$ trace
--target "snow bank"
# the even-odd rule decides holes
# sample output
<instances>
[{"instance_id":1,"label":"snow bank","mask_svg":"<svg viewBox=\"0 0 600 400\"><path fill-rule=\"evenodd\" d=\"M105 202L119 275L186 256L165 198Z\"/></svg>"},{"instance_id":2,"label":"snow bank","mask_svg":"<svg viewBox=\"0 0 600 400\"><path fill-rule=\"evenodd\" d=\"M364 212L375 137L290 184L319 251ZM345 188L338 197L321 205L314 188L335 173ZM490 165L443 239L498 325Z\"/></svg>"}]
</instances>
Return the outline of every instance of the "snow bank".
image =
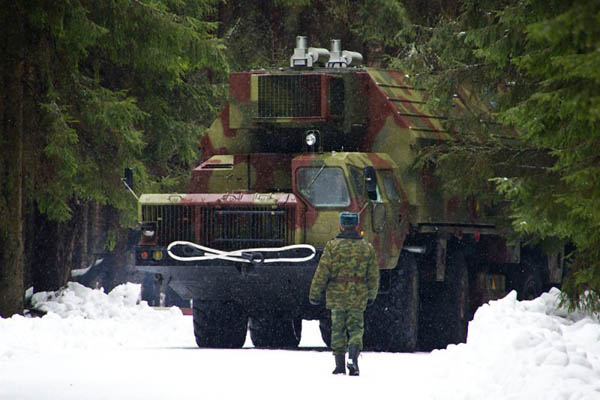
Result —
<instances>
[{"instance_id":1,"label":"snow bank","mask_svg":"<svg viewBox=\"0 0 600 400\"><path fill-rule=\"evenodd\" d=\"M295 351L248 349L239 350L197 349L194 340L192 319L175 308L160 312L139 301L139 285L121 285L108 294L70 283L67 289L54 293L37 293L33 300L36 307L48 313L41 318L17 316L0 320L0 399L104 399L108 398L181 399L226 399L230 398L267 399L285 398L304 400L315 397L367 398L376 397L404 398L415 400L600 400L600 324L597 318L567 311L558 307L559 290L554 290L532 301L517 301L515 292L481 307L470 324L467 343L428 353L401 354L366 352L361 356L361 376L357 378L332 376L333 359L328 351L313 351L321 343L317 321L304 321L302 344L310 347Z\"/></svg>"},{"instance_id":2,"label":"snow bank","mask_svg":"<svg viewBox=\"0 0 600 400\"><path fill-rule=\"evenodd\" d=\"M481 383L474 397L490 399L600 399L600 325L597 319L578 313L569 313L566 309L558 307L559 290L554 289L531 301L517 301L516 292L512 292L502 299L480 307L470 325L467 344L449 346L446 350L434 352L433 356L446 365L462 365L465 369L459 373L464 376L464 370L470 370L469 377ZM449 372L447 378L456 379L456 372Z\"/></svg>"},{"instance_id":3,"label":"snow bank","mask_svg":"<svg viewBox=\"0 0 600 400\"><path fill-rule=\"evenodd\" d=\"M33 308L47 313L53 313L63 318L78 317L90 319L99 319L106 318L125 319L133 317L149 310L147 303L140 301L141 285L130 283L123 284L116 287L108 294L104 293L103 289L94 290L75 282L69 282L66 288L55 292L43 292L35 293L32 297Z\"/></svg>"},{"instance_id":4,"label":"snow bank","mask_svg":"<svg viewBox=\"0 0 600 400\"><path fill-rule=\"evenodd\" d=\"M0 318L0 360L45 353L60 353L73 350L127 347L146 347L159 342L168 345L174 343L182 343L193 344L191 321L184 318L180 310L175 307L162 311L157 311L148 306L146 302L140 302L140 285L128 283L115 287L108 295L101 289L91 289L71 281L66 288L55 292L41 292L33 295L32 304L36 309L47 313L41 318L24 317L17 315L7 319ZM192 343L188 339L192 335Z\"/></svg>"}]
</instances>

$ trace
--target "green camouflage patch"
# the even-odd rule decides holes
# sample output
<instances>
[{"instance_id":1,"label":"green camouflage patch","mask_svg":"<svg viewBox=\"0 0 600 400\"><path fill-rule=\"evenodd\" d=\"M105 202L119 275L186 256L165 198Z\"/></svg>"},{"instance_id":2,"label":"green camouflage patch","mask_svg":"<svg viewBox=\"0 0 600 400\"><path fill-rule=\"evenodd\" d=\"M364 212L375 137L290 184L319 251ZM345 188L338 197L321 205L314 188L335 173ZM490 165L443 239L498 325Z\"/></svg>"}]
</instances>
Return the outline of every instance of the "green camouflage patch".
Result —
<instances>
[{"instance_id":1,"label":"green camouflage patch","mask_svg":"<svg viewBox=\"0 0 600 400\"><path fill-rule=\"evenodd\" d=\"M326 296L326 305L328 309L365 311L368 299L374 300L377 295L379 284L379 271L373 246L367 241L363 239L335 238L327 243L312 281L309 297L313 302L319 302L325 290Z\"/></svg>"},{"instance_id":2,"label":"green camouflage patch","mask_svg":"<svg viewBox=\"0 0 600 400\"><path fill-rule=\"evenodd\" d=\"M332 322L331 335L331 346L333 354L336 355L345 354L350 347L355 347L361 350L363 349L364 317L364 311L346 310L332 310L331 315Z\"/></svg>"}]
</instances>

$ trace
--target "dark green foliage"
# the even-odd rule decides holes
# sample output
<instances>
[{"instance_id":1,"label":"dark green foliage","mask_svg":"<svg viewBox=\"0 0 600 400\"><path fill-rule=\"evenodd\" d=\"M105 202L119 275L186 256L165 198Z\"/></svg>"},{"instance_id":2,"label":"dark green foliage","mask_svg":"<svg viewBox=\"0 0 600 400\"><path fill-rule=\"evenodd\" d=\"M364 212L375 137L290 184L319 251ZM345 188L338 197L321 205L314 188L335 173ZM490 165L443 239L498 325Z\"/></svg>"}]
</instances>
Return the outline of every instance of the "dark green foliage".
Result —
<instances>
[{"instance_id":1,"label":"dark green foliage","mask_svg":"<svg viewBox=\"0 0 600 400\"><path fill-rule=\"evenodd\" d=\"M572 304L597 309L600 290L600 162L599 149L600 87L600 2L577 0L462 0L377 0L373 1L293 0L109 0L3 1L2 88L23 94L19 97L0 96L3 111L2 144L23 143L22 154L1 154L0 184L5 189L21 181L26 242L37 243L33 222L40 214L49 221L66 221L90 204L101 204L126 216L122 223L133 222L135 203L119 182L124 166L133 167L138 191L182 191L191 165L197 158L198 138L224 102L227 71L288 64L298 34L309 36L309 46L329 47L329 39L342 39L342 48L362 52L368 65L389 65L408 71L418 85L430 88L432 106L448 114L448 129L460 133L460 140L434 147L422 155L419 166L437 165L449 187L484 200L487 207L511 206L514 228L529 239L551 241L557 238L577 245L564 287ZM12 198L6 189L0 195L0 253L21 252L10 222ZM457 93L469 105L466 110L454 107ZM56 247L69 248L70 237L58 238ZM118 232L117 218L111 218L110 232ZM105 241L117 242L115 234Z\"/></svg>"},{"instance_id":2,"label":"dark green foliage","mask_svg":"<svg viewBox=\"0 0 600 400\"><path fill-rule=\"evenodd\" d=\"M600 161L598 154L600 135L600 55L596 49L600 40L600 3L583 1L499 0L463 1L457 17L441 17L433 26L414 28L427 33L416 41L413 52L396 63L413 71L420 83L433 89L433 105L447 107L452 127L462 138L455 143L434 149L426 158L445 165L444 172L461 165L465 157L478 166L471 175L454 177L453 184L492 181L502 198L510 201L514 228L523 235L541 240L556 238L572 242L577 248L564 287L570 305L597 310L600 290ZM469 89L471 101L484 105L479 109L457 115L452 107L452 96L461 85ZM517 140L498 139L507 133L497 129L497 121L520 132Z\"/></svg>"},{"instance_id":3,"label":"dark green foliage","mask_svg":"<svg viewBox=\"0 0 600 400\"><path fill-rule=\"evenodd\" d=\"M390 54L394 54L404 42L399 34L407 19L403 6L399 0L363 0L357 1L311 0L296 1L286 0L255 0L249 1L233 0L222 3L219 8L220 35L227 45L227 53L233 70L245 70L255 67L284 66L289 64L297 35L308 36L308 46L330 48L330 39L341 39L343 49L361 52L369 65L385 63Z\"/></svg>"},{"instance_id":4,"label":"dark green foliage","mask_svg":"<svg viewBox=\"0 0 600 400\"><path fill-rule=\"evenodd\" d=\"M135 219L135 202L120 182L124 167L134 167L138 191L184 190L185 173L196 159L199 138L219 107L228 68L221 43L216 37L216 24L206 20L215 10L216 0L59 0L50 2L39 0L2 2L4 28L0 34L3 45L2 83L17 79L23 95L10 97L3 92L0 104L14 101L16 110L23 110L21 128L15 131L3 128L0 141L23 141L23 154L16 165L11 154L0 155L0 165L10 165L10 171L22 171L22 176L0 176L0 183L4 188L9 182L19 181L26 212L19 218L22 225L39 219L45 224L68 228L66 222L75 215L81 220L71 221L73 225L87 225L88 214L77 210L88 210L90 204L102 204L109 213L120 213L124 224L131 224ZM37 258L57 265L66 280L76 241L77 229L61 229L50 245L43 247L49 254L35 254L27 261L34 262ZM0 254L12 252L8 246L24 238L9 223L12 197L0 192L0 229L2 233ZM49 238L40 236L39 221L36 229L27 225L23 235L30 248ZM107 217L105 231L117 229L118 218ZM7 113L3 118L7 121L16 119ZM22 262L13 257L10 262ZM84 266L90 261L82 258ZM105 245L110 242L105 234Z\"/></svg>"},{"instance_id":5,"label":"dark green foliage","mask_svg":"<svg viewBox=\"0 0 600 400\"><path fill-rule=\"evenodd\" d=\"M211 33L216 26L203 20L213 5L203 1L111 1L39 2L28 2L29 34L40 42L33 46L29 61L36 74L41 152L32 156L36 168L45 172L33 176L38 192L30 192L31 199L36 202L41 212L53 219L64 220L70 217L69 199L92 200L132 210L132 204L121 186L119 178L125 166L134 167L142 189L149 189L149 184L169 172L172 167L187 168L195 159L199 135L215 112L214 104L217 91L209 80L208 71L215 72L212 76L223 77L226 69L219 42Z\"/></svg>"}]
</instances>

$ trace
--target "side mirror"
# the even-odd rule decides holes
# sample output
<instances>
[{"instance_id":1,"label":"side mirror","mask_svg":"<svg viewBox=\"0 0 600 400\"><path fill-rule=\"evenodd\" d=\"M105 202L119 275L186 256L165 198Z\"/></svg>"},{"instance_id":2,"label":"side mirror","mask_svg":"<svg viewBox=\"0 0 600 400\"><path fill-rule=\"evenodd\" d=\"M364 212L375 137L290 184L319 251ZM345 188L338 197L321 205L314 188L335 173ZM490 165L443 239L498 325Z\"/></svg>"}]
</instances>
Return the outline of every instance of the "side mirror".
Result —
<instances>
[{"instance_id":1,"label":"side mirror","mask_svg":"<svg viewBox=\"0 0 600 400\"><path fill-rule=\"evenodd\" d=\"M365 180L365 184L368 196L370 200L377 200L378 196L377 195L377 179L376 172L375 168L371 166L368 166L363 169L363 175Z\"/></svg>"},{"instance_id":2,"label":"side mirror","mask_svg":"<svg viewBox=\"0 0 600 400\"><path fill-rule=\"evenodd\" d=\"M124 178L123 180L126 185L132 190L134 189L133 186L133 170L130 168L125 168L124 171Z\"/></svg>"}]
</instances>

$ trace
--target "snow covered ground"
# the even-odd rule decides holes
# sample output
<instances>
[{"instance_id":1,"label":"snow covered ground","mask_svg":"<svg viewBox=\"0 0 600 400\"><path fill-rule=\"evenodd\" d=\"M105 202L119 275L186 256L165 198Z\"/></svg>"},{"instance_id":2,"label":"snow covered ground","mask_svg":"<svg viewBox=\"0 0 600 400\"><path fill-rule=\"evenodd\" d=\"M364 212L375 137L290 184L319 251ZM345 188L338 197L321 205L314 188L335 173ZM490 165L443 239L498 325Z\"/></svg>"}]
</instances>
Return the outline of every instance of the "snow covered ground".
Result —
<instances>
[{"instance_id":1,"label":"snow covered ground","mask_svg":"<svg viewBox=\"0 0 600 400\"><path fill-rule=\"evenodd\" d=\"M15 317L0 320L0 399L319 399L323 398L364 399L382 398L411 399L545 399L600 399L600 324L597 319L557 308L557 289L530 302L517 302L514 293L479 309L470 325L468 343L429 353L403 354L363 353L360 360L361 377L332 376L333 358L329 352L316 349L323 346L316 321L304 321L301 349L294 351L253 349L249 338L242 350L197 349L193 338L191 317L182 315L179 309L153 310L144 303L138 304L139 285L121 285L108 294L72 283L63 292L35 294L36 307L49 311L43 318Z\"/></svg>"}]
</instances>

